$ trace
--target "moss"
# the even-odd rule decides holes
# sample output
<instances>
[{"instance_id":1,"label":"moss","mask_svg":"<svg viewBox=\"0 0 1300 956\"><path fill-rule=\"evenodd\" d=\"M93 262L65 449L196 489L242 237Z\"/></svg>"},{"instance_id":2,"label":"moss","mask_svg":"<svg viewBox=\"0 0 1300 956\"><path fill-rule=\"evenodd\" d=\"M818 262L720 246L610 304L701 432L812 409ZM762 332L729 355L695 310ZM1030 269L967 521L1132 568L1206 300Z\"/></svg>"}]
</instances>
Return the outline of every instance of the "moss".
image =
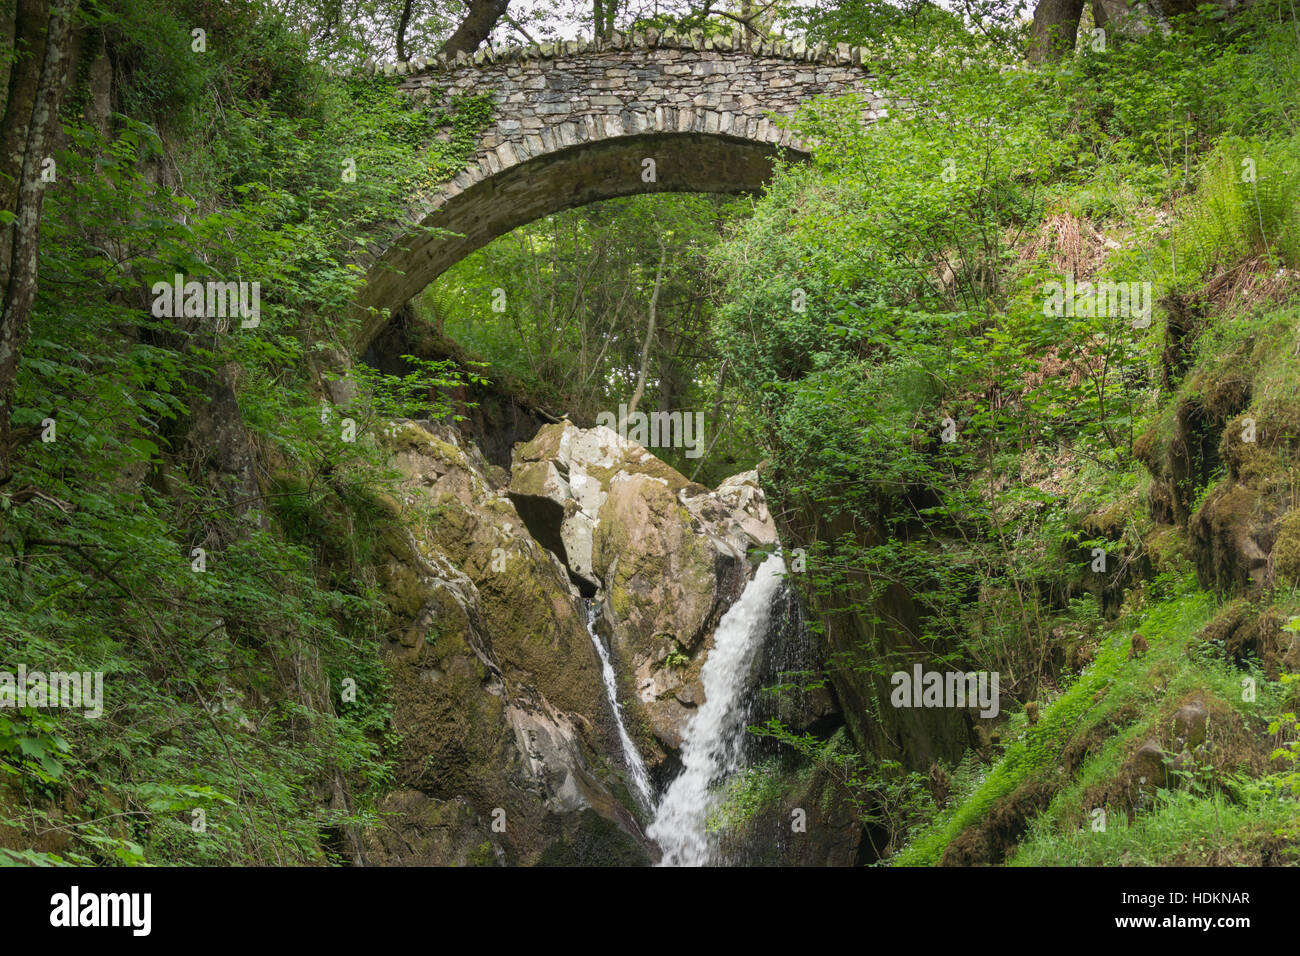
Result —
<instances>
[{"instance_id":1,"label":"moss","mask_svg":"<svg viewBox=\"0 0 1300 956\"><path fill-rule=\"evenodd\" d=\"M513 470L510 482L510 494L517 499L523 497L535 497L548 500L548 485L552 469L548 462L528 462L524 461L516 465Z\"/></svg>"},{"instance_id":2,"label":"moss","mask_svg":"<svg viewBox=\"0 0 1300 956\"><path fill-rule=\"evenodd\" d=\"M1293 586L1300 585L1300 509L1292 509L1277 522L1277 536L1272 553L1275 573L1279 582Z\"/></svg>"},{"instance_id":3,"label":"moss","mask_svg":"<svg viewBox=\"0 0 1300 956\"><path fill-rule=\"evenodd\" d=\"M611 494L602 509L595 536L593 557L596 568L604 573L616 558L612 575L605 573L611 605L618 619L627 621L638 611L653 611L656 595L645 587L646 583L671 580L686 594L712 598L716 581L713 553L704 535L685 533L692 525L690 514L664 485L645 476L633 476L628 494ZM685 647L693 646L697 633L674 633L673 637ZM647 527L659 539L654 546L646 546ZM653 636L653 631L641 636L648 642Z\"/></svg>"},{"instance_id":4,"label":"moss","mask_svg":"<svg viewBox=\"0 0 1300 956\"><path fill-rule=\"evenodd\" d=\"M1249 620L1253 617L1254 611L1250 602L1243 598L1238 598L1224 604L1214 616L1196 635L1197 640L1225 647L1234 634Z\"/></svg>"},{"instance_id":5,"label":"moss","mask_svg":"<svg viewBox=\"0 0 1300 956\"><path fill-rule=\"evenodd\" d=\"M945 847L940 866L996 865L1002 863L1027 829L1029 820L1047 806L1055 792L1051 783L1038 780L1026 780L1013 793L995 802L979 823L964 830Z\"/></svg>"},{"instance_id":6,"label":"moss","mask_svg":"<svg viewBox=\"0 0 1300 956\"><path fill-rule=\"evenodd\" d=\"M1158 524L1143 538L1143 551L1149 558L1155 571L1159 573L1183 573L1187 568L1191 553L1187 536L1181 528L1167 524Z\"/></svg>"},{"instance_id":7,"label":"moss","mask_svg":"<svg viewBox=\"0 0 1300 956\"><path fill-rule=\"evenodd\" d=\"M397 755L400 780L427 793L445 798L458 794L474 794L489 806L493 800L504 799L507 735L503 700L483 690L479 671L466 654L440 657L444 666L438 675L430 675L410 665L398 664L392 668L394 702L393 727L401 736L401 752Z\"/></svg>"},{"instance_id":8,"label":"moss","mask_svg":"<svg viewBox=\"0 0 1300 956\"><path fill-rule=\"evenodd\" d=\"M381 433L384 437L384 443L393 450L410 450L423 451L429 447L435 440L431 434L421 426L413 422L398 420L390 423Z\"/></svg>"},{"instance_id":9,"label":"moss","mask_svg":"<svg viewBox=\"0 0 1300 956\"><path fill-rule=\"evenodd\" d=\"M515 461L530 462L543 462L559 456L562 440L566 427L566 423L556 423L543 426L531 441L521 444L515 451Z\"/></svg>"},{"instance_id":10,"label":"moss","mask_svg":"<svg viewBox=\"0 0 1300 956\"><path fill-rule=\"evenodd\" d=\"M640 849L615 823L590 808L579 812L574 825L567 836L548 842L537 863L541 866L643 866L649 862Z\"/></svg>"},{"instance_id":11,"label":"moss","mask_svg":"<svg viewBox=\"0 0 1300 956\"><path fill-rule=\"evenodd\" d=\"M1117 541L1122 539L1125 530L1136 511L1137 501L1131 497L1124 497L1083 518L1081 525L1082 530L1090 536L1110 541Z\"/></svg>"},{"instance_id":12,"label":"moss","mask_svg":"<svg viewBox=\"0 0 1300 956\"><path fill-rule=\"evenodd\" d=\"M1170 436L1172 432L1172 415L1166 414L1159 418L1145 431L1136 438L1133 445L1133 455L1140 462L1154 475L1162 474Z\"/></svg>"},{"instance_id":13,"label":"moss","mask_svg":"<svg viewBox=\"0 0 1300 956\"><path fill-rule=\"evenodd\" d=\"M492 845L490 841L484 841L472 849L467 857L467 865L473 867L489 867L494 865L495 861L495 857Z\"/></svg>"},{"instance_id":14,"label":"moss","mask_svg":"<svg viewBox=\"0 0 1300 956\"><path fill-rule=\"evenodd\" d=\"M679 472L656 457L648 457L641 461L629 460L617 463L614 467L603 467L593 464L587 464L586 469L589 476L598 480L604 490L608 490L613 477L620 472L643 475L653 478L661 479L674 494L683 488L695 487L703 491L708 490L693 483Z\"/></svg>"},{"instance_id":15,"label":"moss","mask_svg":"<svg viewBox=\"0 0 1300 956\"><path fill-rule=\"evenodd\" d=\"M1218 486L1211 491L1189 522L1196 551L1197 572L1202 585L1228 594L1250 587L1251 580L1252 558L1244 549L1260 504L1260 493L1250 486L1228 482Z\"/></svg>"}]
</instances>

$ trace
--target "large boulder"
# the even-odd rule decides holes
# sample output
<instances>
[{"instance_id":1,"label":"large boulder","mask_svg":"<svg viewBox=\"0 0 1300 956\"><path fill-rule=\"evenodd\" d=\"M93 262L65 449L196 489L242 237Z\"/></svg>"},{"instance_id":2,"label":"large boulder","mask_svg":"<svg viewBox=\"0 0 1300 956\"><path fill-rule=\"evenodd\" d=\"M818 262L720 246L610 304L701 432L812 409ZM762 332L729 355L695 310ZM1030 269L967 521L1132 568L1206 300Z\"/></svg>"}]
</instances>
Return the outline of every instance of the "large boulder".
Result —
<instances>
[{"instance_id":1,"label":"large boulder","mask_svg":"<svg viewBox=\"0 0 1300 956\"><path fill-rule=\"evenodd\" d=\"M513 455L509 496L535 538L559 557L576 580L593 588L601 586L593 566L593 535L610 481L615 474L641 474L660 478L675 491L692 483L637 444L626 440L609 428L580 429L567 421L543 427L531 441L517 445ZM692 486L700 491L708 491L701 485Z\"/></svg>"},{"instance_id":2,"label":"large boulder","mask_svg":"<svg viewBox=\"0 0 1300 956\"><path fill-rule=\"evenodd\" d=\"M743 589L751 573L748 552L776 548L776 531L754 471L734 476L712 491L686 478L639 445L602 426L584 430L565 422L543 427L534 439L515 448L508 495L531 533L561 561L578 587L599 600L620 684L620 698L627 701L632 732L649 764L656 765L681 744L685 723L704 698L699 676L717 621Z\"/></svg>"},{"instance_id":3,"label":"large boulder","mask_svg":"<svg viewBox=\"0 0 1300 956\"><path fill-rule=\"evenodd\" d=\"M752 766L735 779L717 813L718 856L729 865L797 867L857 866L870 861L875 857L849 790L832 770L788 761L769 760Z\"/></svg>"}]
</instances>

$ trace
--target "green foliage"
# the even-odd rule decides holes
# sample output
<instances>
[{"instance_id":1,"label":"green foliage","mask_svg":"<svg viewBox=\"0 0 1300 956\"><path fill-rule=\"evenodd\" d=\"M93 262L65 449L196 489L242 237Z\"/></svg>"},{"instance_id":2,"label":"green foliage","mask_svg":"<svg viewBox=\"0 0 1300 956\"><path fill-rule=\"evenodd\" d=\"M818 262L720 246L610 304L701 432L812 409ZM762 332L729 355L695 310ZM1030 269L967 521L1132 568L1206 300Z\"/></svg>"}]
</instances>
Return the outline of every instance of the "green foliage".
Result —
<instances>
[{"instance_id":1,"label":"green foliage","mask_svg":"<svg viewBox=\"0 0 1300 956\"><path fill-rule=\"evenodd\" d=\"M959 17L927 0L907 0L898 4L881 0L848 0L832 4L793 4L787 15L793 32L798 35L806 34L809 42L816 42L907 46L940 43L944 41L961 43L968 35ZM965 9L977 16L985 4L973 4Z\"/></svg>"},{"instance_id":2,"label":"green foliage","mask_svg":"<svg viewBox=\"0 0 1300 956\"><path fill-rule=\"evenodd\" d=\"M765 459L764 482L784 535L805 539L815 632L855 619L859 635L890 631L904 650L842 654L834 668L889 672L905 657L1001 672L1008 703L1043 702L1036 725L1016 705L1003 727L1008 749L987 773L968 757L958 764L951 805L939 811L924 779L885 753L859 753L843 729L826 741L773 722L755 730L843 788L861 819L903 863L935 863L951 839L1023 784L1049 778L1066 747L1127 707L1154 708L1147 662L1127 660L1125 638L1142 626L1173 695L1204 688L1276 737L1277 770L1256 778L1208 763L1196 788L1094 838L1074 831L1084 788L1107 779L1149 719L1124 722L1036 823L1016 862L1213 862L1293 826L1297 719L1283 688L1262 680L1260 713L1232 697L1238 675L1189 639L1211 608L1178 566L1122 596L1089 578L1081 555L1098 546L1139 559L1145 527L1136 435L1173 440L1174 402L1204 396L1246 364L1268 467L1246 462L1296 495L1295 307L1262 308L1238 322L1205 315L1186 381L1167 381L1166 328L1118 316L1045 310L1045 286L1072 270L1196 298L1206 281L1249 267L1300 267L1300 59L1291 9L1268 1L1227 18L1194 19L1038 70L1023 69L1024 4L967 3L960 18L933 3L784 6L780 23L818 43L859 42L888 64L890 115L868 130L856 100L813 102L790 122L816 148L812 163L784 165L756 203L647 195L543 218L458 263L424 296L422 315L492 369L585 424L625 401L644 378L643 410L706 410L714 451L703 463L666 449L668 463L710 482ZM0 863L113 865L331 862L346 828L371 820L392 773L387 676L375 653L387 619L373 568L389 526L383 431L393 418L454 418L449 395L485 382L483 365L407 357L404 372L328 371L353 342L359 261L405 227L409 202L461 169L493 113L490 95L454 96L441 108L416 107L389 76L334 76L312 58L374 55L393 28L394 3L364 2L350 26L298 7L100 0L85 4L88 44L102 44L114 71L117 113L91 126L88 58L64 109L68 141L45 199L38 297L16 390L16 476L0 495L0 661L105 674L105 716L24 710L0 715L0 815L9 843L45 831L68 835L58 851L2 847ZM151 287L177 275L259 282L263 314L256 330L152 314ZM772 760L738 777L712 826L741 824L780 798L785 762ZM644 24L726 33L723 16L662 10ZM1101 643L1092 666L1067 669L1052 659L1061 635ZM427 7L412 28L413 43L444 36L450 19ZM323 785L355 796L351 812L325 806ZM356 398L322 407L322 379ZM207 30L207 52L191 49L194 23ZM493 862L487 843L470 860Z\"/></svg>"},{"instance_id":3,"label":"green foliage","mask_svg":"<svg viewBox=\"0 0 1300 956\"><path fill-rule=\"evenodd\" d=\"M1294 806L1266 801L1254 801L1246 805L1235 804L1222 795L1201 796L1181 791L1161 792L1154 808L1131 821L1123 813L1107 814L1105 830L1094 830L1088 825L1062 832L1052 829L1046 818L1031 822L1029 832L1009 866L1156 866L1259 865L1262 859L1260 848L1272 842L1274 831L1294 823Z\"/></svg>"},{"instance_id":4,"label":"green foliage","mask_svg":"<svg viewBox=\"0 0 1300 956\"><path fill-rule=\"evenodd\" d=\"M670 668L678 668L685 667L689 662L689 657L679 650L673 650L664 659L664 666Z\"/></svg>"},{"instance_id":5,"label":"green foliage","mask_svg":"<svg viewBox=\"0 0 1300 956\"><path fill-rule=\"evenodd\" d=\"M888 857L933 817L935 808L923 774L907 771L898 761L870 759L857 752L850 743L844 728L824 740L811 734L794 732L774 718L748 730L759 737L773 739L790 748L806 765L827 774L844 792L862 825L869 828L869 834L884 833L884 840L873 847L878 858ZM775 783L754 787L754 781L747 777L739 785L738 795L733 793L733 803L742 808L748 805L760 806L772 799ZM759 783L771 780L771 771L758 775Z\"/></svg>"},{"instance_id":6,"label":"green foliage","mask_svg":"<svg viewBox=\"0 0 1300 956\"><path fill-rule=\"evenodd\" d=\"M210 62L191 54L192 38L182 11L145 0L121 0L113 3L96 2L89 5L88 15L103 31L105 44L114 51L123 74L119 87L123 113L129 114L166 116L181 126L192 122L208 73Z\"/></svg>"},{"instance_id":7,"label":"green foliage","mask_svg":"<svg viewBox=\"0 0 1300 956\"><path fill-rule=\"evenodd\" d=\"M368 818L390 780L383 745L388 728L387 675L375 652L384 613L369 564L384 518L374 499L387 483L380 432L388 416L446 414L445 391L479 379L445 363L415 362L402 377L355 369L357 438L346 442L320 403L309 361L352 340L357 250L385 240L402 221L408 196L459 169L491 109L484 97L459 98L445 112L412 108L390 80L329 78L275 13L249 6L203 16L209 51L192 54L186 5L93 4L120 71L122 107L105 134L80 121L83 96L73 95L66 119L71 147L57 156L59 178L45 195L38 296L17 387L14 427L31 435L16 457L14 483L0 492L0 660L32 670L102 671L107 705L99 720L75 711L9 714L0 723L0 801L13 833L56 828L71 840L59 853L6 852L10 861L120 865L324 862L342 830ZM256 281L262 289L259 326L153 315L151 288L180 274L187 278ZM347 787L354 810L331 809L317 798L321 785ZM342 176L344 159L356 161L355 183ZM52 419L52 442L37 438ZM12 493L40 489L32 502Z\"/></svg>"},{"instance_id":8,"label":"green foliage","mask_svg":"<svg viewBox=\"0 0 1300 956\"><path fill-rule=\"evenodd\" d=\"M1300 719L1292 710L1270 717L1267 732L1281 740L1281 744L1270 755L1270 761L1281 762L1287 765L1284 770L1264 776L1252 784L1253 788L1273 796L1287 795L1300 800ZM1280 679L1283 686L1295 684L1300 678L1298 674L1281 674ZM1300 631L1300 616L1291 620L1285 630L1295 633Z\"/></svg>"},{"instance_id":9,"label":"green foliage","mask_svg":"<svg viewBox=\"0 0 1300 956\"><path fill-rule=\"evenodd\" d=\"M1180 221L1181 268L1193 277L1210 276L1245 259L1264 255L1289 268L1300 268L1300 135L1283 140L1233 137L1221 140L1204 165L1198 187Z\"/></svg>"},{"instance_id":10,"label":"green foliage","mask_svg":"<svg viewBox=\"0 0 1300 956\"><path fill-rule=\"evenodd\" d=\"M0 772L17 776L31 774L41 784L56 784L63 773L68 756L69 742L57 733L57 723L51 716L25 707L16 718L0 715L0 759Z\"/></svg>"},{"instance_id":11,"label":"green foliage","mask_svg":"<svg viewBox=\"0 0 1300 956\"><path fill-rule=\"evenodd\" d=\"M462 420L464 416L454 413L451 404L444 398L445 390L472 384L484 384L487 380L472 372L462 372L453 360L429 360L410 355L400 357L409 369L404 375L387 374L365 365L358 365L344 376L365 398L365 421L373 427L389 420L403 418L420 418Z\"/></svg>"},{"instance_id":12,"label":"green foliage","mask_svg":"<svg viewBox=\"0 0 1300 956\"><path fill-rule=\"evenodd\" d=\"M1097 693L1117 678L1123 657L1108 645L1081 675L1061 666L1062 639L1089 645L1107 618L1194 602L1183 570L1165 570L1121 603L1116 593L1134 582L1090 576L1088 554L1100 547L1129 575L1149 527L1136 439L1172 409L1160 302L1190 276L1269 251L1286 262L1292 241L1295 105L1283 90L1300 65L1289 14L1276 21L1261 13L1234 24L1197 23L1081 53L1050 70L1023 70L1013 28L951 36L937 13L913 30L890 30L875 49L890 59L891 116L866 131L854 100L811 103L792 124L817 149L810 167L783 167L753 213L713 255L725 283L715 331L772 464L764 476L770 500L808 551L808 573L792 577L816 611L814 630L862 636L894 632L901 649L891 655L861 636L856 653L837 654L831 671L881 675L920 657L945 666L999 671L1005 700L1058 700L1035 728L1013 716L1017 738L979 787L902 854L903 861L934 863L951 838L1026 781L1049 770ZM1146 283L1150 324L1118 311L1047 309L1047 283L1086 279ZM867 40L865 26L884 13L867 4L808 19L828 39ZM1291 337L1269 332L1248 361L1279 366L1268 381L1285 381ZM1227 173L1246 152L1257 157L1257 183L1230 183ZM901 593L919 606L919 622L898 615ZM1188 224L1169 229L1168 208L1187 208ZM1285 401L1277 384L1268 388L1275 408ZM1180 195L1199 180L1199 192L1180 204Z\"/></svg>"},{"instance_id":13,"label":"green foliage","mask_svg":"<svg viewBox=\"0 0 1300 956\"><path fill-rule=\"evenodd\" d=\"M685 448L654 448L652 452L691 478L710 484L755 464L745 412L737 406L732 368L717 359L712 333L711 269L707 253L718 243L722 229L742 215L747 203L705 196L653 194L601 203L549 216L500 238L455 265L423 293L419 308L425 320L540 404L589 428L602 413L616 414L635 392L645 350L645 389L638 410L703 413L708 456L689 457ZM650 337L649 316L652 299L655 305L654 335Z\"/></svg>"},{"instance_id":14,"label":"green foliage","mask_svg":"<svg viewBox=\"0 0 1300 956\"><path fill-rule=\"evenodd\" d=\"M725 790L717 805L710 813L705 828L710 832L733 830L747 822L779 800L784 782L781 761L775 758L770 759L746 766L726 782Z\"/></svg>"}]
</instances>

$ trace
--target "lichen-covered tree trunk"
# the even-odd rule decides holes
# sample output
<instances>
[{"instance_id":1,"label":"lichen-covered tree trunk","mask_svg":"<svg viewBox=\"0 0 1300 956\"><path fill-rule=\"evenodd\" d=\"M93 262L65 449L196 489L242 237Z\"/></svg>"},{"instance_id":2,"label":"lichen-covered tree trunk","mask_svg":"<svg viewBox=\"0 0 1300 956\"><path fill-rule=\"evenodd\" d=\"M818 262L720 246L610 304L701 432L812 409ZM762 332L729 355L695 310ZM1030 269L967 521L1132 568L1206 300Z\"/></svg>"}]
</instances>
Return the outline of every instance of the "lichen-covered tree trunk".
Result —
<instances>
[{"instance_id":1,"label":"lichen-covered tree trunk","mask_svg":"<svg viewBox=\"0 0 1300 956\"><path fill-rule=\"evenodd\" d=\"M1038 64L1056 61L1072 52L1076 44L1079 21L1084 7L1084 0L1039 0L1034 12L1031 34L1027 55L1030 62Z\"/></svg>"},{"instance_id":2,"label":"lichen-covered tree trunk","mask_svg":"<svg viewBox=\"0 0 1300 956\"><path fill-rule=\"evenodd\" d=\"M42 0L18 0L14 18L13 48L16 56L10 71L6 105L0 130L0 208L8 213L0 231L0 354L0 486L11 480L10 439L13 396L18 365L36 290L41 211L45 185L41 175L56 133L60 101L69 78L72 43L72 19L76 9L75 0L52 7Z\"/></svg>"}]
</instances>

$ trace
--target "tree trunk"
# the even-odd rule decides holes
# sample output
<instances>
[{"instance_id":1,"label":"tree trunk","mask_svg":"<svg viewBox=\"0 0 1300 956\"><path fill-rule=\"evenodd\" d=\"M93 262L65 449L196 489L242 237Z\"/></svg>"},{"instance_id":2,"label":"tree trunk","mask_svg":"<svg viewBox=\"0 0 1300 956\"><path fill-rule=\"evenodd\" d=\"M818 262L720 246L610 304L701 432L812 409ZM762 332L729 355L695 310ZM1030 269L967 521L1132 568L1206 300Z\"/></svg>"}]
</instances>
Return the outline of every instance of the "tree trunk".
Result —
<instances>
[{"instance_id":1,"label":"tree trunk","mask_svg":"<svg viewBox=\"0 0 1300 956\"><path fill-rule=\"evenodd\" d=\"M405 36L411 17L414 0L405 0L400 14L396 32L396 52L398 61L406 61L408 58L406 53Z\"/></svg>"},{"instance_id":2,"label":"tree trunk","mask_svg":"<svg viewBox=\"0 0 1300 956\"><path fill-rule=\"evenodd\" d=\"M1150 29L1148 21L1163 23L1163 19L1146 3L1140 0L1091 0L1094 21L1097 27L1105 30L1108 36L1140 36L1146 34Z\"/></svg>"},{"instance_id":3,"label":"tree trunk","mask_svg":"<svg viewBox=\"0 0 1300 956\"><path fill-rule=\"evenodd\" d=\"M15 24L16 6L13 0L0 0L0 90L8 91L11 61L14 50L14 43L16 35Z\"/></svg>"},{"instance_id":4,"label":"tree trunk","mask_svg":"<svg viewBox=\"0 0 1300 956\"><path fill-rule=\"evenodd\" d=\"M458 53L472 54L487 37L500 19L505 15L510 0L469 0L466 17L439 51L452 58Z\"/></svg>"},{"instance_id":5,"label":"tree trunk","mask_svg":"<svg viewBox=\"0 0 1300 956\"><path fill-rule=\"evenodd\" d=\"M650 300L647 332L641 352L639 373L634 392L628 404L626 414L619 424L620 431L623 431L626 421L634 415L644 392L648 371L650 352L654 342L657 316L657 303L660 292L667 251L660 239L661 255Z\"/></svg>"},{"instance_id":6,"label":"tree trunk","mask_svg":"<svg viewBox=\"0 0 1300 956\"><path fill-rule=\"evenodd\" d=\"M60 103L70 75L74 0L51 10L44 0L18 0L14 24L14 49L17 57L10 70L7 105L0 126L0 207L14 216L0 231L0 397L0 487L11 479L10 432L16 374L36 292L41 211L45 185L41 178L43 161L49 156L58 128Z\"/></svg>"},{"instance_id":7,"label":"tree trunk","mask_svg":"<svg viewBox=\"0 0 1300 956\"><path fill-rule=\"evenodd\" d=\"M1040 64L1057 61L1073 52L1076 43L1079 20L1083 12L1084 0L1039 0L1034 15L1027 57L1031 63Z\"/></svg>"}]
</instances>

